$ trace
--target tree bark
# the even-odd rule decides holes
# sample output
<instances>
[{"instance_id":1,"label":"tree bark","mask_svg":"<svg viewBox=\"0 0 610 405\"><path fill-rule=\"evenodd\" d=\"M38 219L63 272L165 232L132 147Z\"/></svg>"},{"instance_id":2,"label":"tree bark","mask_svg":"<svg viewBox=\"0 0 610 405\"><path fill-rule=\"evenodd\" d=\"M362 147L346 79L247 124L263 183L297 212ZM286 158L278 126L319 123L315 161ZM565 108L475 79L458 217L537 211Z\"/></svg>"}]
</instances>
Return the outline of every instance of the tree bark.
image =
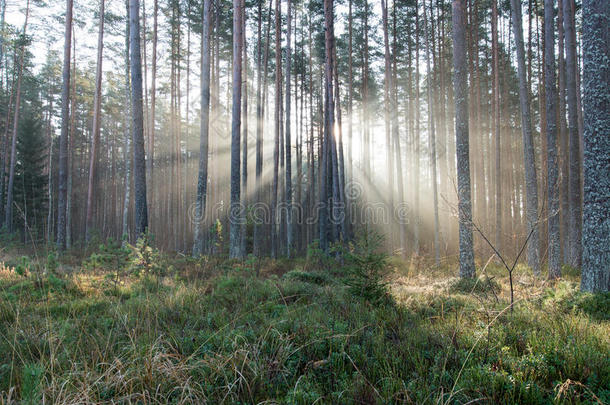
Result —
<instances>
[{"instance_id":1,"label":"tree bark","mask_svg":"<svg viewBox=\"0 0 610 405\"><path fill-rule=\"evenodd\" d=\"M521 3L517 0L511 0L512 22L515 38L517 57L517 63L519 82L519 96L521 115L521 125L523 140L524 165L525 169L526 202L527 234L531 234L527 249L527 259L528 265L532 268L535 275L539 275L540 271L539 254L538 213L538 188L535 161L534 147L532 131L532 121L530 107L530 91L526 77L525 56L521 10Z\"/></svg>"},{"instance_id":2,"label":"tree bark","mask_svg":"<svg viewBox=\"0 0 610 405\"><path fill-rule=\"evenodd\" d=\"M242 62L243 42L243 28L242 20L243 16L242 9L244 7L243 0L233 0L233 60L232 73L233 77L232 86L232 114L231 137L231 159L230 168L231 172L230 219L230 233L229 256L232 258L243 258L243 253L241 247L241 224L243 220L243 207L241 206L240 191L240 147L241 125Z\"/></svg>"},{"instance_id":3,"label":"tree bark","mask_svg":"<svg viewBox=\"0 0 610 405\"><path fill-rule=\"evenodd\" d=\"M200 256L203 252L204 244L205 224L206 226L205 217L207 197L208 168L209 122L210 98L210 14L211 0L204 0L203 7L202 25L201 64L201 106L200 147L196 207L193 252L194 257Z\"/></svg>"},{"instance_id":4,"label":"tree bark","mask_svg":"<svg viewBox=\"0 0 610 405\"><path fill-rule=\"evenodd\" d=\"M563 23L565 35L566 61L566 81L568 112L569 150L569 232L570 264L575 267L580 267L582 260L582 201L581 178L581 161L580 140L578 128L577 77L576 40L573 12L575 5L574 0L563 0Z\"/></svg>"},{"instance_id":5,"label":"tree bark","mask_svg":"<svg viewBox=\"0 0 610 405\"><path fill-rule=\"evenodd\" d=\"M285 100L286 105L285 110L285 118L286 122L285 127L285 184L286 210L286 252L288 257L292 256L294 241L292 193L292 166L291 133L291 65L292 55L291 44L292 22L292 4L291 0L287 0L287 10L286 63L285 86L286 89Z\"/></svg>"},{"instance_id":6,"label":"tree bark","mask_svg":"<svg viewBox=\"0 0 610 405\"><path fill-rule=\"evenodd\" d=\"M105 0L100 0L100 11L97 52L97 62L95 84L93 120L92 142L90 160L87 199L85 234L87 243L90 239L93 226L93 201L95 197L97 162L98 164L98 152L100 140L101 107L102 77L103 49L104 23L104 12Z\"/></svg>"},{"instance_id":7,"label":"tree bark","mask_svg":"<svg viewBox=\"0 0 610 405\"><path fill-rule=\"evenodd\" d=\"M62 96L61 131L60 135L59 158L58 202L57 239L57 249L61 251L64 250L66 241L66 222L67 188L67 179L68 159L67 155L68 143L69 119L70 66L71 43L72 37L72 18L73 0L66 0L66 7L65 30L64 55L62 81Z\"/></svg>"},{"instance_id":8,"label":"tree bark","mask_svg":"<svg viewBox=\"0 0 610 405\"><path fill-rule=\"evenodd\" d=\"M610 4L605 0L583 0L583 30L584 70L583 74L584 96L584 208L583 241L583 261L581 287L583 291L599 292L610 291L610 218L608 214L610 210L610 150L610 138L607 133L610 126L610 67L608 63L610 56L610 32L608 28L610 21Z\"/></svg>"},{"instance_id":9,"label":"tree bark","mask_svg":"<svg viewBox=\"0 0 610 405\"><path fill-rule=\"evenodd\" d=\"M554 50L554 26L554 0L544 0L544 14L545 22L544 29L546 58L544 66L545 70L545 91L547 154L548 152L547 167L548 217L548 250L549 278L558 278L561 274L561 260L559 226L559 210L557 148L557 95Z\"/></svg>"},{"instance_id":10,"label":"tree bark","mask_svg":"<svg viewBox=\"0 0 610 405\"><path fill-rule=\"evenodd\" d=\"M452 17L453 27L453 54L455 109L456 153L457 161L458 181L459 237L459 246L460 278L471 278L475 276L472 229L472 212L469 155L468 104L467 75L466 48L466 0L453 0L452 7L453 13Z\"/></svg>"},{"instance_id":11,"label":"tree bark","mask_svg":"<svg viewBox=\"0 0 610 405\"><path fill-rule=\"evenodd\" d=\"M147 195L146 190L145 152L144 148L143 119L142 76L140 44L139 9L139 0L129 0L130 40L131 93L132 109L132 133L134 177L135 227L136 237L140 237L142 234L147 232L148 224Z\"/></svg>"}]
</instances>

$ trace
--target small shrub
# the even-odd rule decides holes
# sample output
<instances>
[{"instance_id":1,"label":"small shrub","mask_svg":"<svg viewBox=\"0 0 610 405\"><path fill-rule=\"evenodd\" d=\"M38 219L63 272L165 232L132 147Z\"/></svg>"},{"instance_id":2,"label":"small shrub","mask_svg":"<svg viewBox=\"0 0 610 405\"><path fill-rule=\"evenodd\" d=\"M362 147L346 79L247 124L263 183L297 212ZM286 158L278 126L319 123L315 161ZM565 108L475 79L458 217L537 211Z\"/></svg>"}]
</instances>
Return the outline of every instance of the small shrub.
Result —
<instances>
[{"instance_id":1,"label":"small shrub","mask_svg":"<svg viewBox=\"0 0 610 405\"><path fill-rule=\"evenodd\" d=\"M368 232L357 239L356 243L346 250L344 255L346 263L347 277L346 283L349 287L350 292L354 295L359 296L375 304L379 304L390 299L388 284L384 279L388 272L387 259L387 254L379 251L379 249L382 245L382 237L372 232Z\"/></svg>"},{"instance_id":2,"label":"small shrub","mask_svg":"<svg viewBox=\"0 0 610 405\"><path fill-rule=\"evenodd\" d=\"M498 293L501 292L501 286L494 280L487 277L482 277L477 279L475 278L461 278L455 281L450 287L450 292L456 293L469 294L473 293L478 294Z\"/></svg>"},{"instance_id":3,"label":"small shrub","mask_svg":"<svg viewBox=\"0 0 610 405\"><path fill-rule=\"evenodd\" d=\"M296 280L312 284L321 285L326 285L331 282L331 278L325 273L319 272L309 272L298 270L292 270L285 274L283 278L289 279Z\"/></svg>"},{"instance_id":4,"label":"small shrub","mask_svg":"<svg viewBox=\"0 0 610 405\"><path fill-rule=\"evenodd\" d=\"M151 245L150 235L144 233L138 240L135 246L131 246L130 263L130 271L136 275L151 275L157 277L162 276L163 265L162 264L160 251Z\"/></svg>"}]
</instances>

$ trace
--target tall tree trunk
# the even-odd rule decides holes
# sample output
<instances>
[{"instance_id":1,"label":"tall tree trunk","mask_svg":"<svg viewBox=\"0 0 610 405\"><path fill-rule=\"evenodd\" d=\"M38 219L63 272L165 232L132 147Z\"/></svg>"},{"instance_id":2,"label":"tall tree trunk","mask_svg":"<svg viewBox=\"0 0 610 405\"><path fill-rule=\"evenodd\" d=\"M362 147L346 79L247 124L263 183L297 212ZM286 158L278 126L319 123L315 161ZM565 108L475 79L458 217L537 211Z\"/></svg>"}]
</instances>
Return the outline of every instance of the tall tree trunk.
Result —
<instances>
[{"instance_id":1,"label":"tall tree trunk","mask_svg":"<svg viewBox=\"0 0 610 405\"><path fill-rule=\"evenodd\" d=\"M100 139L101 107L103 49L104 23L104 14L105 0L100 0L100 10L97 55L97 62L95 84L93 120L93 127L91 152L89 170L86 216L85 234L87 243L90 240L93 223L93 201L95 197L97 163L98 161L98 152Z\"/></svg>"},{"instance_id":2,"label":"tall tree trunk","mask_svg":"<svg viewBox=\"0 0 610 405\"><path fill-rule=\"evenodd\" d=\"M69 117L70 68L70 62L72 31L72 18L73 0L66 0L65 34L62 88L62 93L61 97L62 101L61 127L59 153L59 167L58 196L57 247L60 251L65 248L66 234L67 179L68 159L67 153L68 145Z\"/></svg>"},{"instance_id":3,"label":"tall tree trunk","mask_svg":"<svg viewBox=\"0 0 610 405\"><path fill-rule=\"evenodd\" d=\"M500 101L498 47L498 15L497 0L492 0L492 16L491 20L492 34L492 61L493 79L493 107L494 115L493 119L494 125L495 153L495 224L495 247L500 252L502 248L502 181L503 175L501 161L501 145L500 122Z\"/></svg>"},{"instance_id":4,"label":"tall tree trunk","mask_svg":"<svg viewBox=\"0 0 610 405\"><path fill-rule=\"evenodd\" d=\"M575 5L574 0L563 0L563 21L565 36L566 60L566 81L568 108L569 152L569 231L570 265L580 267L582 259L582 215L581 164L580 138L578 128L577 78L576 37L573 17Z\"/></svg>"},{"instance_id":5,"label":"tall tree trunk","mask_svg":"<svg viewBox=\"0 0 610 405\"><path fill-rule=\"evenodd\" d=\"M517 55L517 64L519 80L519 95L521 115L521 126L523 138L523 151L525 172L526 198L526 202L527 234L531 234L527 249L527 259L528 265L532 268L535 275L539 275L540 271L539 252L539 241L537 212L538 210L538 188L535 161L533 137L532 132L532 121L530 107L530 90L526 79L525 56L521 10L521 3L517 0L511 0L512 22L515 39Z\"/></svg>"},{"instance_id":6,"label":"tall tree trunk","mask_svg":"<svg viewBox=\"0 0 610 405\"><path fill-rule=\"evenodd\" d=\"M248 186L247 188L248 167L248 96L247 49L247 43L244 36L242 40L243 63L242 82L242 141L242 149L241 198L245 213L248 206ZM241 251L244 256L247 254L247 220L243 218L241 226ZM242 11L242 32L245 37L246 31L246 19L245 2Z\"/></svg>"},{"instance_id":7,"label":"tall tree trunk","mask_svg":"<svg viewBox=\"0 0 610 405\"><path fill-rule=\"evenodd\" d=\"M457 161L458 181L459 237L459 244L460 278L471 278L475 276L472 229L472 212L469 155L468 102L466 48L466 0L453 0L452 6L453 12L452 18L453 28L453 54L455 109L456 153Z\"/></svg>"},{"instance_id":8,"label":"tall tree trunk","mask_svg":"<svg viewBox=\"0 0 610 405\"><path fill-rule=\"evenodd\" d=\"M193 256L196 257L203 253L206 224L205 218L207 195L208 169L208 148L210 108L210 14L211 0L204 0L203 7L202 25L201 64L201 115L200 138L200 150L198 176L197 191L195 225L193 251Z\"/></svg>"},{"instance_id":9,"label":"tall tree trunk","mask_svg":"<svg viewBox=\"0 0 610 405\"><path fill-rule=\"evenodd\" d=\"M148 217L146 187L145 159L143 125L142 77L140 45L139 8L139 0L129 0L130 48L131 88L132 114L133 118L132 123L132 133L134 177L135 227L135 231L136 237L140 237L143 233L147 232L148 224Z\"/></svg>"},{"instance_id":10,"label":"tall tree trunk","mask_svg":"<svg viewBox=\"0 0 610 405\"><path fill-rule=\"evenodd\" d=\"M560 183L560 196L561 200L560 204L562 255L562 264L570 264L569 237L569 219L570 215L569 208L569 151L568 147L569 141L569 135L567 130L566 111L566 77L564 51L564 32L563 23L564 19L563 10L563 2L567 0L558 0L558 74L559 96L559 141Z\"/></svg>"},{"instance_id":11,"label":"tall tree trunk","mask_svg":"<svg viewBox=\"0 0 610 405\"><path fill-rule=\"evenodd\" d=\"M386 150L386 157L388 186L387 190L388 206L389 211L393 216L394 210L394 172L393 151L391 139L391 112L390 90L392 77L392 71L390 57L389 37L388 28L388 17L387 4L386 0L381 0L382 16L383 39L384 45L384 60L385 64L384 69L384 119ZM388 230L389 234L389 246L391 253L394 248L394 235L393 228L391 225Z\"/></svg>"},{"instance_id":12,"label":"tall tree trunk","mask_svg":"<svg viewBox=\"0 0 610 405\"><path fill-rule=\"evenodd\" d=\"M131 139L129 119L131 110L130 105L131 98L130 93L130 66L129 62L130 58L130 34L129 11L129 0L125 0L127 20L125 30L125 93L125 102L126 110L124 116L123 126L124 136L124 168L125 166L123 204L121 237L123 238L124 243L129 241L129 229L128 216L131 197L131 170L133 162L133 156L130 150Z\"/></svg>"},{"instance_id":13,"label":"tall tree trunk","mask_svg":"<svg viewBox=\"0 0 610 405\"><path fill-rule=\"evenodd\" d=\"M70 250L72 243L72 199L73 181L74 139L76 135L76 74L76 42L73 27L72 54L72 76L73 78L71 88L71 97L70 101L71 105L69 139L68 146L67 187L66 210L66 248Z\"/></svg>"},{"instance_id":14,"label":"tall tree trunk","mask_svg":"<svg viewBox=\"0 0 610 405\"><path fill-rule=\"evenodd\" d=\"M333 0L324 0L325 44L325 94L324 133L322 143L322 159L320 189L320 213L319 217L320 225L320 248L326 251L328 248L328 202L329 166L330 149L332 145L330 140L333 136L334 118L333 79L333 59L334 37L334 23Z\"/></svg>"},{"instance_id":15,"label":"tall tree trunk","mask_svg":"<svg viewBox=\"0 0 610 405\"><path fill-rule=\"evenodd\" d=\"M281 48L281 4L280 0L276 0L275 11L275 48L276 52L275 63L275 93L274 128L273 176L271 204L271 254L273 258L277 258L279 249L278 231L277 224L277 209L279 181L279 165L280 143L280 123L281 117L280 113L281 97L281 52L277 51Z\"/></svg>"},{"instance_id":16,"label":"tall tree trunk","mask_svg":"<svg viewBox=\"0 0 610 405\"><path fill-rule=\"evenodd\" d=\"M232 114L231 137L231 162L230 166L231 174L230 219L230 237L229 254L231 258L243 258L243 253L241 250L241 223L243 220L243 208L241 207L240 190L240 152L241 120L242 59L243 39L242 9L244 6L243 0L233 0L233 61L232 72L233 76L232 89Z\"/></svg>"},{"instance_id":17,"label":"tall tree trunk","mask_svg":"<svg viewBox=\"0 0 610 405\"><path fill-rule=\"evenodd\" d=\"M610 138L607 133L610 126L610 96L608 92L610 85L610 32L608 28L610 21L610 3L604 0L583 0L583 26L584 72L583 77L584 95L584 204L583 245L583 261L581 287L582 291L610 291L610 218L608 214L610 207Z\"/></svg>"},{"instance_id":18,"label":"tall tree trunk","mask_svg":"<svg viewBox=\"0 0 610 405\"><path fill-rule=\"evenodd\" d=\"M294 241L292 194L292 171L291 136L291 66L292 55L291 44L292 20L292 4L291 0L287 0L287 8L286 63L285 86L286 90L285 99L286 104L285 111L285 171L286 223L286 252L288 257L292 256L294 245Z\"/></svg>"},{"instance_id":19,"label":"tall tree trunk","mask_svg":"<svg viewBox=\"0 0 610 405\"><path fill-rule=\"evenodd\" d=\"M148 173L148 178L150 186L149 195L150 193L151 218L152 218L150 227L153 232L158 211L155 199L154 164L156 109L156 89L157 67L157 53L158 31L158 0L154 0L153 13L152 53L151 70L150 110L149 137L148 147L149 147L147 163Z\"/></svg>"},{"instance_id":20,"label":"tall tree trunk","mask_svg":"<svg viewBox=\"0 0 610 405\"><path fill-rule=\"evenodd\" d=\"M561 274L561 260L559 226L558 166L557 161L557 95L554 50L554 26L554 0L544 0L544 13L545 23L544 27L545 45L545 93L546 115L546 132L548 157L547 161L548 223L548 250L549 278L558 278Z\"/></svg>"},{"instance_id":21,"label":"tall tree trunk","mask_svg":"<svg viewBox=\"0 0 610 405\"><path fill-rule=\"evenodd\" d=\"M17 142L21 95L21 89L24 66L24 62L27 27L29 14L30 1L27 0L26 6L25 19L22 36L23 42L21 46L20 54L17 68L17 81L15 95L15 101L13 123L13 130L11 140L11 156L9 170L9 175L6 206L5 207L5 218L4 223L9 233L13 231L13 218L12 214L13 206L15 168L16 164L17 154L16 146ZM69 67L70 63L69 56L69 48L68 51L68 78L69 76Z\"/></svg>"},{"instance_id":22,"label":"tall tree trunk","mask_svg":"<svg viewBox=\"0 0 610 405\"><path fill-rule=\"evenodd\" d=\"M417 257L420 252L420 225L421 221L420 214L420 139L420 85L419 62L419 17L418 0L415 0L415 50L415 81L414 85L415 109L415 128L413 141L414 157L414 170L413 177L414 183L413 187L414 191L414 206L413 243L413 252Z\"/></svg>"}]
</instances>

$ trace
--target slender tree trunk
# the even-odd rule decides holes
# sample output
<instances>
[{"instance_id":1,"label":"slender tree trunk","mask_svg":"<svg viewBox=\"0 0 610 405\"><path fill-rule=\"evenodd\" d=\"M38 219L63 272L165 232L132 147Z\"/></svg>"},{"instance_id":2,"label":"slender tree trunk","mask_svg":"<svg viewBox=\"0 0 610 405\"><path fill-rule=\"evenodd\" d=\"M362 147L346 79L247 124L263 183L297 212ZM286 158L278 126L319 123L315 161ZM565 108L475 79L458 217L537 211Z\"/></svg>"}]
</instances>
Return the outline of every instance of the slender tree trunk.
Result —
<instances>
[{"instance_id":1,"label":"slender tree trunk","mask_svg":"<svg viewBox=\"0 0 610 405\"><path fill-rule=\"evenodd\" d=\"M156 88L157 66L157 53L158 31L158 0L154 0L153 13L152 53L151 72L150 109L149 138L148 147L149 147L147 163L148 173L150 188L149 192L150 196L151 220L150 228L154 233L155 220L157 219L158 211L155 196L154 167L155 132L156 118Z\"/></svg>"},{"instance_id":2,"label":"slender tree trunk","mask_svg":"<svg viewBox=\"0 0 610 405\"><path fill-rule=\"evenodd\" d=\"M85 234L87 243L90 239L93 225L93 201L95 197L97 163L98 159L98 152L100 140L101 106L103 49L104 23L104 12L105 0L100 0L100 12L98 38L97 61L94 98L93 125L92 143L89 170L86 216Z\"/></svg>"},{"instance_id":3,"label":"slender tree trunk","mask_svg":"<svg viewBox=\"0 0 610 405\"><path fill-rule=\"evenodd\" d=\"M292 4L291 0L287 0L287 10L286 63L285 86L286 90L285 99L286 104L285 111L285 158L285 168L286 218L286 252L288 257L291 257L294 247L294 238L292 202L292 167L291 132L291 64L292 56L291 43L292 21Z\"/></svg>"},{"instance_id":4,"label":"slender tree trunk","mask_svg":"<svg viewBox=\"0 0 610 405\"><path fill-rule=\"evenodd\" d=\"M72 72L71 97L70 102L71 102L70 125L68 148L67 190L66 207L66 248L70 249L72 245L72 201L73 177L74 139L76 135L76 74L76 42L73 27L72 54Z\"/></svg>"},{"instance_id":5,"label":"slender tree trunk","mask_svg":"<svg viewBox=\"0 0 610 405\"><path fill-rule=\"evenodd\" d=\"M584 93L584 202L583 247L583 260L581 290L595 292L610 291L610 220L609 214L610 206L610 139L607 132L610 127L610 96L608 92L610 87L610 32L608 28L610 21L610 3L604 0L583 0L583 28L584 70L583 79Z\"/></svg>"},{"instance_id":6,"label":"slender tree trunk","mask_svg":"<svg viewBox=\"0 0 610 405\"><path fill-rule=\"evenodd\" d=\"M203 252L204 246L205 224L206 225L205 217L207 197L208 167L208 152L210 96L210 14L211 0L204 0L202 21L201 68L201 116L200 139L200 150L198 176L196 208L193 254L194 257L200 256Z\"/></svg>"},{"instance_id":7,"label":"slender tree trunk","mask_svg":"<svg viewBox=\"0 0 610 405\"><path fill-rule=\"evenodd\" d=\"M241 207L240 190L240 147L241 125L242 54L244 34L242 20L243 16L242 9L244 6L243 0L233 0L233 65L232 69L233 77L232 115L231 136L231 187L230 210L230 252L229 254L231 258L243 258L243 253L241 250L241 224L243 220L243 208Z\"/></svg>"},{"instance_id":8,"label":"slender tree trunk","mask_svg":"<svg viewBox=\"0 0 610 405\"><path fill-rule=\"evenodd\" d=\"M566 81L568 108L569 152L569 232L570 264L575 267L580 267L582 260L582 201L581 178L581 161L580 140L578 126L577 77L576 38L573 15L575 4L574 0L563 0L563 23L565 35L566 61Z\"/></svg>"},{"instance_id":9,"label":"slender tree trunk","mask_svg":"<svg viewBox=\"0 0 610 405\"><path fill-rule=\"evenodd\" d=\"M66 236L67 175L68 163L67 148L68 150L69 114L70 71L70 61L72 33L72 18L73 0L66 0L66 6L65 29L64 56L63 67L62 90L62 104L61 127L59 154L58 208L57 233L57 247L60 251L65 248Z\"/></svg>"},{"instance_id":10,"label":"slender tree trunk","mask_svg":"<svg viewBox=\"0 0 610 405\"><path fill-rule=\"evenodd\" d=\"M326 251L328 248L328 191L329 175L328 171L329 167L330 147L332 147L330 140L333 136L334 118L333 79L333 68L334 24L333 0L324 0L325 42L325 93L324 136L322 142L322 159L320 189L320 213L319 217L320 225L320 248Z\"/></svg>"},{"instance_id":11,"label":"slender tree trunk","mask_svg":"<svg viewBox=\"0 0 610 405\"><path fill-rule=\"evenodd\" d=\"M384 69L384 119L386 150L386 165L388 184L387 190L388 206L389 211L393 216L394 210L394 185L393 172L394 168L393 155L393 151L391 139L391 134L392 130L390 116L391 118L390 93L392 71L390 57L389 37L388 28L388 19L387 4L386 0L381 0L382 16L383 39L384 45L384 60L385 64ZM394 234L392 227L391 225L388 230L389 234L389 248L392 253L394 246Z\"/></svg>"},{"instance_id":12,"label":"slender tree trunk","mask_svg":"<svg viewBox=\"0 0 610 405\"><path fill-rule=\"evenodd\" d=\"M13 218L12 214L13 206L15 167L16 166L17 152L16 147L18 134L22 79L24 66L25 45L30 5L30 1L27 0L26 6L25 19L22 36L24 41L21 47L18 66L16 66L17 72L17 81L15 95L15 100L13 124L13 130L11 140L11 156L9 170L9 175L6 206L5 207L5 218L4 223L9 233L13 231ZM70 62L69 59L69 48L68 51L68 71Z\"/></svg>"},{"instance_id":13,"label":"slender tree trunk","mask_svg":"<svg viewBox=\"0 0 610 405\"><path fill-rule=\"evenodd\" d=\"M557 149L557 115L556 111L557 97L554 50L554 26L554 0L544 0L544 13L545 23L544 27L545 45L545 91L547 143L548 156L547 167L548 173L547 177L548 207L548 248L549 278L558 278L561 274L561 260L559 226L559 207Z\"/></svg>"},{"instance_id":14,"label":"slender tree trunk","mask_svg":"<svg viewBox=\"0 0 610 405\"><path fill-rule=\"evenodd\" d=\"M420 212L420 127L420 94L419 53L419 17L418 0L415 0L415 63L415 81L414 85L415 109L415 129L413 141L414 157L414 171L413 175L414 183L413 189L414 197L414 209L413 240L413 252L418 257L420 253L420 227L421 223Z\"/></svg>"},{"instance_id":15,"label":"slender tree trunk","mask_svg":"<svg viewBox=\"0 0 610 405\"><path fill-rule=\"evenodd\" d=\"M275 47L276 51L275 64L275 102L274 121L275 125L274 134L274 148L273 159L274 163L273 172L273 178L271 204L271 223L272 227L271 234L271 254L273 258L277 258L279 249L278 231L277 224L277 209L279 181L279 165L280 143L280 123L281 117L280 113L281 97L281 52L277 52L281 47L281 4L280 0L276 0L275 11Z\"/></svg>"},{"instance_id":16,"label":"slender tree trunk","mask_svg":"<svg viewBox=\"0 0 610 405\"><path fill-rule=\"evenodd\" d=\"M465 278L471 278L475 276L472 230L472 213L469 158L468 102L466 48L466 0L453 0L453 13L452 17L453 27L453 53L455 110L456 151L458 175L459 238L460 252L460 277Z\"/></svg>"},{"instance_id":17,"label":"slender tree trunk","mask_svg":"<svg viewBox=\"0 0 610 405\"><path fill-rule=\"evenodd\" d=\"M521 10L521 3L517 0L511 0L512 22L515 39L517 55L517 62L519 81L519 95L521 115L521 126L523 138L523 147L525 174L526 200L527 235L531 234L527 249L527 258L528 264L533 270L535 275L539 275L540 271L539 254L538 212L538 188L535 161L534 147L532 131L532 121L530 107L530 90L526 79L525 56Z\"/></svg>"},{"instance_id":18,"label":"slender tree trunk","mask_svg":"<svg viewBox=\"0 0 610 405\"><path fill-rule=\"evenodd\" d=\"M492 16L491 20L492 34L492 61L493 79L493 107L494 115L493 119L494 125L495 153L495 246L498 251L502 251L502 182L501 147L500 120L500 92L499 77L498 54L498 31L497 27L498 21L498 15L497 0L492 0Z\"/></svg>"},{"instance_id":19,"label":"slender tree trunk","mask_svg":"<svg viewBox=\"0 0 610 405\"><path fill-rule=\"evenodd\" d=\"M126 110L124 116L123 126L124 136L124 165L125 169L124 180L124 193L122 219L122 232L121 236L125 242L129 242L129 229L128 216L131 197L131 169L133 162L133 156L130 150L131 142L130 128L129 119L131 110L130 105L131 101L130 90L130 66L129 62L130 58L130 47L129 0L126 0L126 10L127 20L125 30L125 102Z\"/></svg>"},{"instance_id":20,"label":"slender tree trunk","mask_svg":"<svg viewBox=\"0 0 610 405\"><path fill-rule=\"evenodd\" d=\"M248 188L247 186L248 170L248 86L247 59L248 61L247 50L247 42L245 41L246 25L246 19L245 2L242 11L242 32L244 36L242 40L243 62L243 68L242 91L243 95L242 104L242 173L241 198L245 213L248 206ZM241 229L241 251L244 256L247 254L247 220L243 218Z\"/></svg>"},{"instance_id":21,"label":"slender tree trunk","mask_svg":"<svg viewBox=\"0 0 610 405\"><path fill-rule=\"evenodd\" d=\"M567 0L558 0L558 74L559 96L559 143L560 180L561 184L560 189L560 196L561 200L560 204L561 220L562 264L570 264L569 235L569 219L570 215L569 208L569 151L568 147L569 141L569 135L567 130L566 111L566 77L564 51L564 32L563 23L564 19L563 10L563 2Z\"/></svg>"},{"instance_id":22,"label":"slender tree trunk","mask_svg":"<svg viewBox=\"0 0 610 405\"><path fill-rule=\"evenodd\" d=\"M133 143L135 206L135 229L136 237L140 237L143 233L147 232L148 224L148 217L146 187L145 159L143 125L142 77L140 45L139 8L139 0L129 0L130 40L131 91L132 111L133 120L132 123L132 143Z\"/></svg>"}]
</instances>

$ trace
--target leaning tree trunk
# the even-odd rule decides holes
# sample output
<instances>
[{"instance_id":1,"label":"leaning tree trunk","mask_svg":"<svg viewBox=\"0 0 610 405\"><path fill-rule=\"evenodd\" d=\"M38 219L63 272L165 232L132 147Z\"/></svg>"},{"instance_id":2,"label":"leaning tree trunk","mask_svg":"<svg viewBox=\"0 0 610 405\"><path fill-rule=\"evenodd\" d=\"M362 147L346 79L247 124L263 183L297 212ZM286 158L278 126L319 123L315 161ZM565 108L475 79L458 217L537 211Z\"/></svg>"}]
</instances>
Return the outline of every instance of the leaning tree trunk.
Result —
<instances>
[{"instance_id":1,"label":"leaning tree trunk","mask_svg":"<svg viewBox=\"0 0 610 405\"><path fill-rule=\"evenodd\" d=\"M95 181L97 167L99 143L100 142L101 104L102 68L103 58L104 13L105 0L100 0L100 15L98 39L96 76L95 83L93 122L92 141L90 161L87 198L85 233L87 243L90 239L93 226L93 201L95 197L95 190L96 186Z\"/></svg>"},{"instance_id":2,"label":"leaning tree trunk","mask_svg":"<svg viewBox=\"0 0 610 405\"><path fill-rule=\"evenodd\" d=\"M583 259L581 289L585 291L610 291L610 283L610 218L607 214L610 210L610 150L610 139L608 132L610 125L610 67L608 63L610 56L610 32L608 28L610 21L610 3L606 0L583 0L583 33L584 67L583 81L584 89L584 214L583 233Z\"/></svg>"},{"instance_id":3,"label":"leaning tree trunk","mask_svg":"<svg viewBox=\"0 0 610 405\"><path fill-rule=\"evenodd\" d=\"M547 166L548 214L548 250L549 278L558 278L561 274L561 261L559 219L559 203L557 151L557 95L554 48L554 0L544 0L544 16L545 22L544 26L545 52L546 56L544 65L545 71L545 88L547 153L548 153Z\"/></svg>"},{"instance_id":4,"label":"leaning tree trunk","mask_svg":"<svg viewBox=\"0 0 610 405\"><path fill-rule=\"evenodd\" d=\"M210 14L211 0L204 0L203 11L202 41L201 87L201 116L200 139L200 150L197 191L194 239L193 252L195 258L203 253L205 226L204 216L207 196L208 164L209 115L210 101Z\"/></svg>"},{"instance_id":5,"label":"leaning tree trunk","mask_svg":"<svg viewBox=\"0 0 610 405\"><path fill-rule=\"evenodd\" d=\"M147 231L148 225L148 217L146 187L146 175L144 143L143 124L142 76L140 45L139 6L139 0L129 0L130 48L131 86L132 116L132 136L134 177L135 227L136 238Z\"/></svg>"},{"instance_id":6,"label":"leaning tree trunk","mask_svg":"<svg viewBox=\"0 0 610 405\"><path fill-rule=\"evenodd\" d=\"M453 12L452 18L453 28L453 56L454 78L456 149L458 180L459 237L460 278L471 278L475 276L475 268L473 246L471 189L470 178L469 151L468 106L466 47L466 0L453 0L452 8Z\"/></svg>"},{"instance_id":7,"label":"leaning tree trunk","mask_svg":"<svg viewBox=\"0 0 610 405\"><path fill-rule=\"evenodd\" d=\"M233 0L233 62L232 103L231 148L231 162L230 166L231 174L230 207L229 217L230 219L230 235L229 254L231 258L243 258L243 253L241 250L241 222L243 219L240 195L240 149L241 109L242 49L243 45L242 8L244 7L243 0Z\"/></svg>"},{"instance_id":8,"label":"leaning tree trunk","mask_svg":"<svg viewBox=\"0 0 610 405\"><path fill-rule=\"evenodd\" d=\"M68 158L67 154L68 144L69 118L70 67L71 42L72 38L72 18L73 0L67 0L66 5L65 36L62 87L62 104L61 127L59 154L59 168L58 195L57 246L58 250L64 250L66 241L66 222L67 190L67 180Z\"/></svg>"},{"instance_id":9,"label":"leaning tree trunk","mask_svg":"<svg viewBox=\"0 0 610 405\"><path fill-rule=\"evenodd\" d=\"M516 46L519 83L519 95L521 114L521 126L523 138L525 177L527 232L530 238L527 249L527 259L528 265L532 268L535 275L539 275L540 271L539 254L539 239L537 219L538 201L538 190L536 170L530 106L530 92L526 77L525 57L522 22L521 5L520 0L511 0L512 21L513 25Z\"/></svg>"}]
</instances>

